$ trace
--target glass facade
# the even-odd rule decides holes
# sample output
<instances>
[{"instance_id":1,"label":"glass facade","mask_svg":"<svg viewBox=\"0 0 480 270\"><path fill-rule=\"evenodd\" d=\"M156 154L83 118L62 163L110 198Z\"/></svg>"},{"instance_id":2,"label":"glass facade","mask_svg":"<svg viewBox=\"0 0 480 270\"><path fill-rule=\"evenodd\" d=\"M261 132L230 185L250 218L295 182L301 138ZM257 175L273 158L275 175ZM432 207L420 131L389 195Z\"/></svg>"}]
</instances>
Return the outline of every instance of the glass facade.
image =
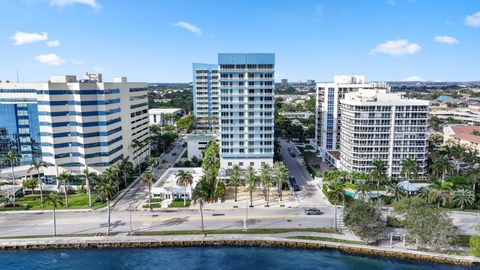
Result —
<instances>
[{"instance_id":1,"label":"glass facade","mask_svg":"<svg viewBox=\"0 0 480 270\"><path fill-rule=\"evenodd\" d=\"M33 103L11 103L7 104L0 104L0 168L5 168L11 165L3 160L8 151L13 151L20 155L19 161L19 165L28 165L35 161L41 160L41 149L40 136L37 105Z\"/></svg>"}]
</instances>

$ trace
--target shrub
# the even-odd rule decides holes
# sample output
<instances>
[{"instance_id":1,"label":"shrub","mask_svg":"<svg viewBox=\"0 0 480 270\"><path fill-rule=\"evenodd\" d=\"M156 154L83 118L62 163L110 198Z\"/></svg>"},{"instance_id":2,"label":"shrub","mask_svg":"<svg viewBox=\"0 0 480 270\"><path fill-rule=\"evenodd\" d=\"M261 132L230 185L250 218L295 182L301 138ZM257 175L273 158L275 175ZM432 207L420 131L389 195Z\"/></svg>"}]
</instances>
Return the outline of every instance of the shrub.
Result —
<instances>
[{"instance_id":1,"label":"shrub","mask_svg":"<svg viewBox=\"0 0 480 270\"><path fill-rule=\"evenodd\" d=\"M480 257L480 226L478 226L477 229L477 235L473 236L471 236L469 240L470 250L472 256Z\"/></svg>"},{"instance_id":2,"label":"shrub","mask_svg":"<svg viewBox=\"0 0 480 270\"><path fill-rule=\"evenodd\" d=\"M397 228L403 228L404 226L401 220L394 216L387 216L387 225L388 227Z\"/></svg>"},{"instance_id":3,"label":"shrub","mask_svg":"<svg viewBox=\"0 0 480 270\"><path fill-rule=\"evenodd\" d=\"M370 203L358 200L355 200L349 204L345 207L344 214L344 223L349 227L359 236L364 239L368 242L378 240L383 234L386 228L386 223L383 219L382 214L379 208L374 205Z\"/></svg>"}]
</instances>

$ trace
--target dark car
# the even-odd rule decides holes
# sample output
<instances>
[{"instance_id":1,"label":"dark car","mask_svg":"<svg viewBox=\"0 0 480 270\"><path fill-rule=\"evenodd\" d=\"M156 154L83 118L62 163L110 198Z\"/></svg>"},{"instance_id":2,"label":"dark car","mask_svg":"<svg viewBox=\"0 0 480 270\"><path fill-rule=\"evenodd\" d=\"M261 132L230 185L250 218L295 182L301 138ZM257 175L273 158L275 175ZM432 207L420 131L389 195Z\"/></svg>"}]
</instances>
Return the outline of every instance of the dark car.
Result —
<instances>
[{"instance_id":1,"label":"dark car","mask_svg":"<svg viewBox=\"0 0 480 270\"><path fill-rule=\"evenodd\" d=\"M306 215L320 215L324 213L320 210L321 209L316 208L310 208L305 210Z\"/></svg>"},{"instance_id":2,"label":"dark car","mask_svg":"<svg viewBox=\"0 0 480 270\"><path fill-rule=\"evenodd\" d=\"M292 152L289 154L293 157L295 157L297 155L293 152Z\"/></svg>"},{"instance_id":3,"label":"dark car","mask_svg":"<svg viewBox=\"0 0 480 270\"><path fill-rule=\"evenodd\" d=\"M295 184L293 186L294 191L300 191L301 190L299 186Z\"/></svg>"}]
</instances>

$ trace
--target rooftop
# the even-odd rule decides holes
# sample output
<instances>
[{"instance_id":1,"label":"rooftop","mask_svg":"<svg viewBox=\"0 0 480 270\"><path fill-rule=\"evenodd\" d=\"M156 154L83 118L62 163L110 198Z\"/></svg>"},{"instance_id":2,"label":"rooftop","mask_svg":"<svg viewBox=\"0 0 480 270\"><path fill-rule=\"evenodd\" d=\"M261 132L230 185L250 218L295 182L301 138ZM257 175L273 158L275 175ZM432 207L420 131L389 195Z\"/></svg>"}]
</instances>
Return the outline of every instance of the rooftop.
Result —
<instances>
[{"instance_id":1,"label":"rooftop","mask_svg":"<svg viewBox=\"0 0 480 270\"><path fill-rule=\"evenodd\" d=\"M476 126L458 125L451 125L450 127L454 133L454 137L463 140L469 141L475 143L480 143L480 136L476 135L472 135L473 131L477 131L480 132L480 126Z\"/></svg>"}]
</instances>

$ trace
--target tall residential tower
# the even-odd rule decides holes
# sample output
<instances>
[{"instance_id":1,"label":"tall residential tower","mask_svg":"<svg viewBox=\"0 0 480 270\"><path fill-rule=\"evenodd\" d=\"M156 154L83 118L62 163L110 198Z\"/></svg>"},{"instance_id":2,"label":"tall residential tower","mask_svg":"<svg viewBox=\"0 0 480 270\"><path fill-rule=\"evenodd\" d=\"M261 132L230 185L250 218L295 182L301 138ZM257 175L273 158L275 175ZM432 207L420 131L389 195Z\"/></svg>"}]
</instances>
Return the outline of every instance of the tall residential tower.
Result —
<instances>
[{"instance_id":1,"label":"tall residential tower","mask_svg":"<svg viewBox=\"0 0 480 270\"><path fill-rule=\"evenodd\" d=\"M274 145L274 77L275 55L271 53L220 53L218 56L220 89L219 98L220 107L219 114L219 127L221 168L227 170L234 165L238 165L243 168L251 165L257 169L264 163L273 165Z\"/></svg>"},{"instance_id":2,"label":"tall residential tower","mask_svg":"<svg viewBox=\"0 0 480 270\"><path fill-rule=\"evenodd\" d=\"M210 128L218 123L218 118L219 102L218 98L219 94L218 83L218 65L212 64L193 63L193 108L195 120L195 128L200 129L206 129Z\"/></svg>"}]
</instances>

